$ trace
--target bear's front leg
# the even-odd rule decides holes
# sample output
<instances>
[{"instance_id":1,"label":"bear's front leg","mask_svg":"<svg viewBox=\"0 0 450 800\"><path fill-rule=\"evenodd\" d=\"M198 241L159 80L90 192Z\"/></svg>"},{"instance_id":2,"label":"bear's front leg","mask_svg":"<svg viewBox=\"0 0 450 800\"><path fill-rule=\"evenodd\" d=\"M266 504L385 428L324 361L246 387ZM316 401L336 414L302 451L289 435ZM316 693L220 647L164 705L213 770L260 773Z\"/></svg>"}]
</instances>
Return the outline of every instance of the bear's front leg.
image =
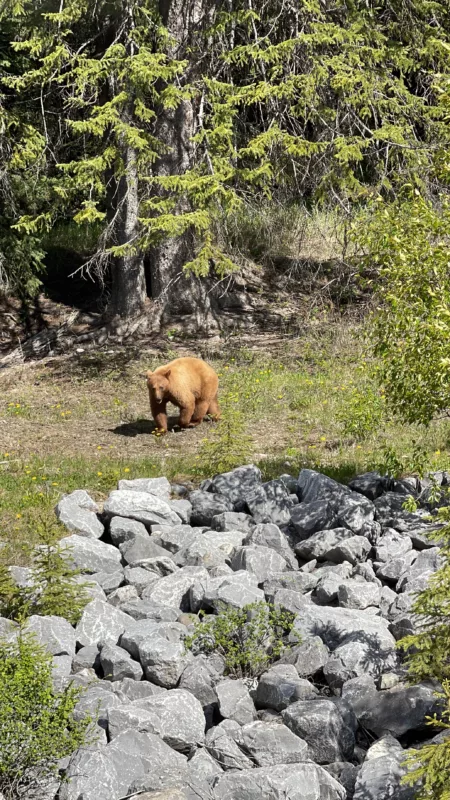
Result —
<instances>
[{"instance_id":1,"label":"bear's front leg","mask_svg":"<svg viewBox=\"0 0 450 800\"><path fill-rule=\"evenodd\" d=\"M192 427L191 422L195 407L195 400L193 402L181 407L180 408L180 427L183 428Z\"/></svg>"},{"instance_id":2,"label":"bear's front leg","mask_svg":"<svg viewBox=\"0 0 450 800\"><path fill-rule=\"evenodd\" d=\"M167 421L166 404L165 402L157 402L154 398L150 398L150 402L152 414L155 422L156 428L163 433L167 433L168 427Z\"/></svg>"}]
</instances>

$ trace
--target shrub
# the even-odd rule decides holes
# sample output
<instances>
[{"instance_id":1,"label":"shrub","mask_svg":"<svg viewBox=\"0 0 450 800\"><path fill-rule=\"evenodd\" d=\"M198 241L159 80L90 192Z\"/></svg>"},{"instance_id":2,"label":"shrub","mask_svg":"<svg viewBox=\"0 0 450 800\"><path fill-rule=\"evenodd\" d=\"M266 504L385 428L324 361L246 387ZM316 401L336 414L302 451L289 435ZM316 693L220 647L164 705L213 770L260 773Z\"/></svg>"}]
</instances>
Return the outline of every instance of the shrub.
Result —
<instances>
[{"instance_id":1,"label":"shrub","mask_svg":"<svg viewBox=\"0 0 450 800\"><path fill-rule=\"evenodd\" d=\"M219 653L225 660L226 673L236 678L258 676L287 649L287 638L294 624L295 615L277 608L265 602L261 602L247 605L240 609L227 607L218 615L202 619L196 624L193 634L185 639L186 648L192 650L195 654L215 652Z\"/></svg>"},{"instance_id":2,"label":"shrub","mask_svg":"<svg viewBox=\"0 0 450 800\"><path fill-rule=\"evenodd\" d=\"M70 685L60 692L56 691L52 682L52 657L28 635L20 635L14 643L0 643L0 791L6 800L37 800L45 796L50 786L56 792L61 781L58 774L58 761L70 755L81 746L90 743L89 728L92 724L91 717L77 722L73 717L73 711L83 689Z\"/></svg>"},{"instance_id":3,"label":"shrub","mask_svg":"<svg viewBox=\"0 0 450 800\"><path fill-rule=\"evenodd\" d=\"M450 523L436 533L436 538L443 542L441 553L443 563L440 569L430 577L428 587L417 595L413 608L419 622L417 633L403 638L398 644L406 652L410 679L415 682L419 680L437 680L441 685L443 690L439 694L442 701L444 710L439 720L436 716L427 720L429 724L446 732L450 730L450 638L449 634L450 612ZM409 771L403 782L415 785L417 793L415 795L416 800L450 800L450 738L444 736L442 740L410 752L406 761ZM450 522L450 507L438 510L439 517L448 523Z\"/></svg>"},{"instance_id":4,"label":"shrub","mask_svg":"<svg viewBox=\"0 0 450 800\"><path fill-rule=\"evenodd\" d=\"M225 472L248 462L252 452L252 438L247 434L244 413L239 407L240 396L238 390L232 390L220 395L220 402L222 415L215 429L208 438L203 440L197 456L201 469L201 473L209 475Z\"/></svg>"},{"instance_id":5,"label":"shrub","mask_svg":"<svg viewBox=\"0 0 450 800\"><path fill-rule=\"evenodd\" d=\"M40 519L36 524L38 536L41 543L31 554L33 561L31 585L27 587L17 586L5 565L0 563L0 616L20 620L32 614L63 616L73 624L77 623L84 607L90 599L86 591L87 584L81 584L76 581L81 572L69 564L59 542L60 531L57 525Z\"/></svg>"}]
</instances>

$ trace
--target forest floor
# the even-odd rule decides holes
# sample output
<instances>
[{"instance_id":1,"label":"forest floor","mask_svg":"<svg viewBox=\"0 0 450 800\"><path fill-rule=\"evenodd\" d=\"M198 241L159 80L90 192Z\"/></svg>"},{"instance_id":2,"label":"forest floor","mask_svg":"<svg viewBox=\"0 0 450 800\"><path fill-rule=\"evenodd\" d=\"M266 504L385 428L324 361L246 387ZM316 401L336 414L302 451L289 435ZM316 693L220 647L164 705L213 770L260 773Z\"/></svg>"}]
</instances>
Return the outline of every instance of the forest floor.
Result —
<instances>
[{"instance_id":1,"label":"forest floor","mask_svg":"<svg viewBox=\"0 0 450 800\"><path fill-rule=\"evenodd\" d=\"M365 363L361 323L342 320L312 323L302 335L249 337L237 335L224 343L176 344L168 339L157 348L118 347L98 351L52 357L11 367L0 372L0 540L9 541L17 564L21 559L21 546L35 540L37 520L53 520L53 507L62 493L84 487L100 502L120 479L166 474L170 479L195 483L217 471L241 462L257 462L268 479L288 471L294 475L303 465L315 468L344 481L356 473L375 468L406 471L421 465L442 469L450 464L450 428L447 421L436 422L428 431L399 423L387 411L383 393L375 384ZM204 422L199 428L182 431L175 425L165 437L155 436L149 408L144 372L181 354L205 357L218 370L224 417L221 423Z\"/></svg>"}]
</instances>

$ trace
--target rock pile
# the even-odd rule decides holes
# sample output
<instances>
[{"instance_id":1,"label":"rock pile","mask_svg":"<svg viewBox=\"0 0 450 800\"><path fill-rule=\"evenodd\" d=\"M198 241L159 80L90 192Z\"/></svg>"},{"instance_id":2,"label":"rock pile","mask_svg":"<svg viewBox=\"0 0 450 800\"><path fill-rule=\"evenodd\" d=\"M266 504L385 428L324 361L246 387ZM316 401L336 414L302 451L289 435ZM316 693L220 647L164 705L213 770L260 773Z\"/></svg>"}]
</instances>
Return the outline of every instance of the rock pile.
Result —
<instances>
[{"instance_id":1,"label":"rock pile","mask_svg":"<svg viewBox=\"0 0 450 800\"><path fill-rule=\"evenodd\" d=\"M207 481L191 493L164 478L121 481L100 510L85 491L76 491L60 500L55 512L71 533L62 542L68 558L89 577L91 599L75 629L60 617L31 617L28 626L53 655L55 680L60 686L70 680L87 687L75 711L79 718L90 713L97 717L98 740L63 766L69 779L60 791L59 800L116 800L127 797L160 800L347 800L409 800L415 793L400 784L406 747L426 738L424 718L437 710L434 685L408 686L395 641L415 628L411 606L415 592L425 587L429 577L439 566L439 548L426 539L425 490L416 480L392 481L374 473L359 476L346 487L315 471L303 469L297 480L287 474L264 484L256 466L245 466ZM290 650L253 685L224 676L224 663L217 654L195 656L184 648L184 639L192 627L192 616L203 610L213 614L227 604L238 608L263 599L296 614ZM417 497L420 509L412 514L403 508L406 495ZM0 620L0 631L14 635L13 624Z\"/></svg>"}]
</instances>

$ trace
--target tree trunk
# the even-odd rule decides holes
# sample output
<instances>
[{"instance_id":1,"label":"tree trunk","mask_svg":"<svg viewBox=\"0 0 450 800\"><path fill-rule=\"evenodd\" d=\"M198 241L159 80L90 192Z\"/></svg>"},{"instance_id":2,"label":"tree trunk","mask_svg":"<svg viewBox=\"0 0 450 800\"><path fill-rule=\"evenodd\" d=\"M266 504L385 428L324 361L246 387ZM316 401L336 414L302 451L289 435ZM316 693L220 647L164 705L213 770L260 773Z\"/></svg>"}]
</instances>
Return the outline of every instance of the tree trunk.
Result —
<instances>
[{"instance_id":1,"label":"tree trunk","mask_svg":"<svg viewBox=\"0 0 450 800\"><path fill-rule=\"evenodd\" d=\"M130 320L142 314L147 296L143 255L138 250L134 253L132 249L123 255L115 257L112 266L112 284L111 295L108 307L108 313L111 318L119 318L123 320ZM138 219L139 210L138 179L135 149L125 144L122 153L125 170L117 185L115 203L115 212L117 216L116 236L118 245L130 245L131 249L137 236L139 224Z\"/></svg>"},{"instance_id":2,"label":"tree trunk","mask_svg":"<svg viewBox=\"0 0 450 800\"><path fill-rule=\"evenodd\" d=\"M194 232L189 230L179 237L169 238L150 249L149 256L151 283L151 294L161 308L161 324L182 316L190 315L194 327L207 332L218 328L214 319L206 281L192 274L186 275L183 270L184 265L194 256ZM192 166L193 151L192 139L195 129L194 109L190 101L185 100L175 109L159 109L156 135L170 150L159 158L152 169L155 176L181 175ZM163 22L176 43L170 55L179 58L183 57L183 49L194 32L188 28L195 25L201 9L197 0L191 4L183 0L160 0L160 12ZM180 214L189 210L188 201L179 203L177 210Z\"/></svg>"}]
</instances>

